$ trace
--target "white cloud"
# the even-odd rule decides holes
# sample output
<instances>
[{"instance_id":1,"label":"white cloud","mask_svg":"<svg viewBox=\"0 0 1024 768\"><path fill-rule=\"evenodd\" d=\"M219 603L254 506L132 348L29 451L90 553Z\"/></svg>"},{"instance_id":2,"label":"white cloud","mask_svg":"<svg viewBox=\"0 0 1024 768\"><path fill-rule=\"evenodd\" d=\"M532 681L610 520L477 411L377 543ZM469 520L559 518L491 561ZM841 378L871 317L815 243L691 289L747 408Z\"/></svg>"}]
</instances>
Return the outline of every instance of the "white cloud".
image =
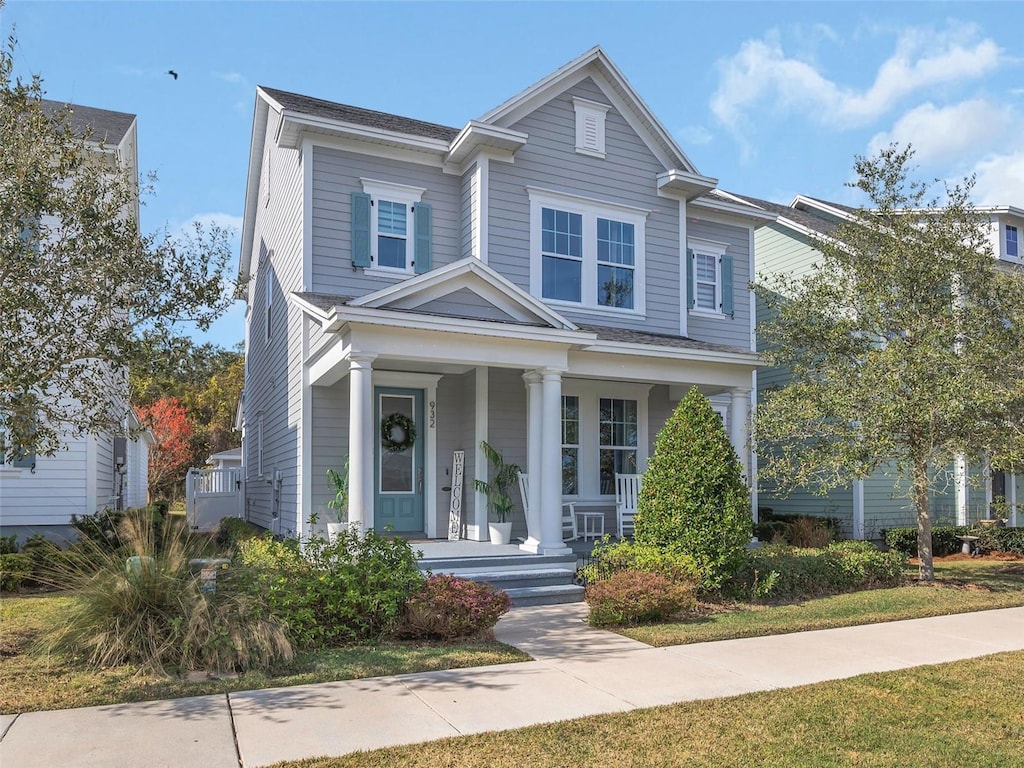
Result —
<instances>
[{"instance_id":1,"label":"white cloud","mask_svg":"<svg viewBox=\"0 0 1024 768\"><path fill-rule=\"evenodd\" d=\"M991 156L977 163L973 170L976 175L976 183L973 196L975 203L983 205L1012 205L1020 207L1024 206L1024 148L1006 154Z\"/></svg>"},{"instance_id":2,"label":"white cloud","mask_svg":"<svg viewBox=\"0 0 1024 768\"><path fill-rule=\"evenodd\" d=\"M979 148L997 146L1016 120L1012 109L978 98L945 107L938 107L930 102L921 105L902 115L889 131L878 133L869 140L868 153L873 154L892 143L900 145L911 144L915 150L915 161L925 165L953 161L965 155L977 154Z\"/></svg>"},{"instance_id":3,"label":"white cloud","mask_svg":"<svg viewBox=\"0 0 1024 768\"><path fill-rule=\"evenodd\" d=\"M1004 61L1004 52L990 39L976 40L977 31L970 26L945 32L923 29L909 29L902 33L891 56L880 65L870 86L860 90L829 79L812 63L786 54L777 31L770 31L763 39L745 41L736 55L719 62L720 84L711 101L711 108L717 119L739 135L749 122L749 115L759 109L804 114L824 125L842 128L849 128L868 124L890 110L906 97L929 87L976 79L998 67Z\"/></svg>"},{"instance_id":4,"label":"white cloud","mask_svg":"<svg viewBox=\"0 0 1024 768\"><path fill-rule=\"evenodd\" d=\"M705 145L710 143L714 139L714 135L704 126L696 125L691 125L683 128L677 132L683 145Z\"/></svg>"}]
</instances>

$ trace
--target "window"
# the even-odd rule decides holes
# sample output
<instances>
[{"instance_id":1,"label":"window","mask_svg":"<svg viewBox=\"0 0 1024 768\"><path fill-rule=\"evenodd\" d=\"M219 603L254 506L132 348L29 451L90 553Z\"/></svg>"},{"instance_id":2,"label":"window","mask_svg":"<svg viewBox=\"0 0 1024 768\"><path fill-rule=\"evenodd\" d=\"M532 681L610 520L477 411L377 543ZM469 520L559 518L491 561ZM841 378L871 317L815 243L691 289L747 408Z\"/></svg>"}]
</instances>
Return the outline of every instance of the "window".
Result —
<instances>
[{"instance_id":1,"label":"window","mask_svg":"<svg viewBox=\"0 0 1024 768\"><path fill-rule=\"evenodd\" d=\"M605 149L605 119L610 106L574 97L575 123L576 127L575 148L577 153L603 158L606 156Z\"/></svg>"},{"instance_id":2,"label":"window","mask_svg":"<svg viewBox=\"0 0 1024 768\"><path fill-rule=\"evenodd\" d=\"M272 315L273 293L274 274L273 267L268 265L266 273L265 298L265 338L267 343L270 342L272 329Z\"/></svg>"},{"instance_id":3,"label":"window","mask_svg":"<svg viewBox=\"0 0 1024 768\"><path fill-rule=\"evenodd\" d=\"M1009 257L1019 257L1018 242L1018 231L1016 226L1010 225L1006 225L1006 255Z\"/></svg>"},{"instance_id":4,"label":"window","mask_svg":"<svg viewBox=\"0 0 1024 768\"><path fill-rule=\"evenodd\" d=\"M532 232L531 292L548 301L575 305L604 313L609 309L640 313L644 311L643 261L646 212L530 188Z\"/></svg>"},{"instance_id":5,"label":"window","mask_svg":"<svg viewBox=\"0 0 1024 768\"><path fill-rule=\"evenodd\" d=\"M424 272L430 269L430 206L420 202L425 190L421 188L361 178L363 193L353 193L353 265L385 272Z\"/></svg>"},{"instance_id":6,"label":"window","mask_svg":"<svg viewBox=\"0 0 1024 768\"><path fill-rule=\"evenodd\" d=\"M264 415L260 413L257 420L257 470L258 476L262 478L264 475L264 460L263 437Z\"/></svg>"},{"instance_id":7,"label":"window","mask_svg":"<svg viewBox=\"0 0 1024 768\"><path fill-rule=\"evenodd\" d=\"M732 315L734 310L732 257L726 253L727 245L708 241L690 241L688 250L687 271L688 306L694 311Z\"/></svg>"},{"instance_id":8,"label":"window","mask_svg":"<svg viewBox=\"0 0 1024 768\"><path fill-rule=\"evenodd\" d=\"M579 396L562 396L562 494L568 496L579 495L579 461L580 431Z\"/></svg>"},{"instance_id":9,"label":"window","mask_svg":"<svg viewBox=\"0 0 1024 768\"><path fill-rule=\"evenodd\" d=\"M34 452L30 452L8 441L5 432L0 429L0 469L7 469L18 470L27 469L34 473L36 466L36 457Z\"/></svg>"},{"instance_id":10,"label":"window","mask_svg":"<svg viewBox=\"0 0 1024 768\"><path fill-rule=\"evenodd\" d=\"M638 435L637 401L613 398L600 398L600 448L599 461L601 494L611 494L615 492L615 474L637 474L637 459Z\"/></svg>"}]
</instances>

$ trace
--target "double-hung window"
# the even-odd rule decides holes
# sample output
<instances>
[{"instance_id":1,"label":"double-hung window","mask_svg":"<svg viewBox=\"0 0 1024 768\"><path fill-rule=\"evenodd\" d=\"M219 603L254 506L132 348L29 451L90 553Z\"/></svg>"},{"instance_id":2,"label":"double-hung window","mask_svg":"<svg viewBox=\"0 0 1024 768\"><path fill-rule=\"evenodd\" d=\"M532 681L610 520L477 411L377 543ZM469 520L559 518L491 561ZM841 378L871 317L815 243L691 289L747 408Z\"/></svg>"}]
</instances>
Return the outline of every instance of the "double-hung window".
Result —
<instances>
[{"instance_id":1,"label":"double-hung window","mask_svg":"<svg viewBox=\"0 0 1024 768\"><path fill-rule=\"evenodd\" d=\"M1006 225L1005 230L1006 238L1005 236L1006 253L1007 257L1019 258L1018 239L1018 230L1016 226L1010 225Z\"/></svg>"},{"instance_id":2,"label":"double-hung window","mask_svg":"<svg viewBox=\"0 0 1024 768\"><path fill-rule=\"evenodd\" d=\"M529 188L531 204L531 293L547 301L602 312L609 309L639 314L644 312L644 255L646 211L533 188Z\"/></svg>"},{"instance_id":3,"label":"double-hung window","mask_svg":"<svg viewBox=\"0 0 1024 768\"><path fill-rule=\"evenodd\" d=\"M733 272L732 257L726 253L727 245L709 241L689 240L687 252L687 287L689 308L693 311L729 315L734 313Z\"/></svg>"},{"instance_id":4,"label":"double-hung window","mask_svg":"<svg viewBox=\"0 0 1024 768\"><path fill-rule=\"evenodd\" d=\"M420 273L429 271L431 264L431 206L420 201L426 189L365 178L361 180L362 192L352 192L352 258L353 266L386 273Z\"/></svg>"},{"instance_id":5,"label":"double-hung window","mask_svg":"<svg viewBox=\"0 0 1024 768\"><path fill-rule=\"evenodd\" d=\"M580 421L579 396L562 396L562 494L568 496L574 496L579 494L579 460L580 438Z\"/></svg>"},{"instance_id":6,"label":"double-hung window","mask_svg":"<svg viewBox=\"0 0 1024 768\"><path fill-rule=\"evenodd\" d=\"M638 422L636 400L616 398L600 398L600 423L599 434L600 448L599 461L601 494L615 493L615 474L637 474Z\"/></svg>"}]
</instances>

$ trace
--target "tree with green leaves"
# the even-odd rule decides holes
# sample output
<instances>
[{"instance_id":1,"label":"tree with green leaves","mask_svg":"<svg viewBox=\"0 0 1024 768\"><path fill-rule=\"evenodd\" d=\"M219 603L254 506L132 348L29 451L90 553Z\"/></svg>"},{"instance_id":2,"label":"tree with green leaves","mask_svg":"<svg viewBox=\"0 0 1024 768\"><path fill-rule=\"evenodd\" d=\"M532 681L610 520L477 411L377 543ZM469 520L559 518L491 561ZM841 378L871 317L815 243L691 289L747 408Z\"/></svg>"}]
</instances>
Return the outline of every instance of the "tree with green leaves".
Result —
<instances>
[{"instance_id":1,"label":"tree with green leaves","mask_svg":"<svg viewBox=\"0 0 1024 768\"><path fill-rule=\"evenodd\" d=\"M912 149L892 146L872 158L856 157L854 186L866 195L868 202L828 236L813 240L821 256L811 272L798 279L783 274L761 279L754 289L767 310L767 320L759 325L766 365L786 367L792 375L787 385L761 395L754 426L761 480L775 485L782 494L800 486L822 492L868 476L884 465L894 465L912 501L917 517L921 580L933 580L930 493L945 485L947 468L959 458L1009 467L1021 458L1024 433L1024 283L1021 271L998 264L991 248L991 223L969 202L973 179L954 185L929 185L913 179Z\"/></svg>"},{"instance_id":2,"label":"tree with green leaves","mask_svg":"<svg viewBox=\"0 0 1024 768\"><path fill-rule=\"evenodd\" d=\"M182 321L192 321L204 330L232 301L227 269L231 257L228 231L197 225L185 235L141 234L138 221L139 181L133 169L86 127L76 123L71 108L56 109L43 99L42 81L37 74L27 83L14 76L14 38L0 54L0 367L0 431L11 450L51 455L71 436L123 429L128 405L126 370L155 350L172 348Z\"/></svg>"},{"instance_id":3,"label":"tree with green leaves","mask_svg":"<svg viewBox=\"0 0 1024 768\"><path fill-rule=\"evenodd\" d=\"M635 544L667 552L687 554L696 561L704 588L717 588L743 566L746 548L752 539L752 518L749 492L742 480L739 460L727 436L721 419L705 396L694 387L680 402L657 436L654 451L643 477L635 523Z\"/></svg>"}]
</instances>

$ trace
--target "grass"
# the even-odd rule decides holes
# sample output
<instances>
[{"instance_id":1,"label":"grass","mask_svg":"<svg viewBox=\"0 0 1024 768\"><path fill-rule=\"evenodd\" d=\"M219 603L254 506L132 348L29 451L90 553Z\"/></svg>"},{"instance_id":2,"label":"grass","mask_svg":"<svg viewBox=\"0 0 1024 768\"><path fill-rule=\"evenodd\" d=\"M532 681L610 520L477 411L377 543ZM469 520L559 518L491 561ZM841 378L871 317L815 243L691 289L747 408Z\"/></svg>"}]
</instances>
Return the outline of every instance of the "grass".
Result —
<instances>
[{"instance_id":1,"label":"grass","mask_svg":"<svg viewBox=\"0 0 1024 768\"><path fill-rule=\"evenodd\" d=\"M410 643L386 643L352 646L296 655L294 660L271 674L251 672L233 679L188 681L147 672L133 666L93 669L62 655L44 656L33 651L33 641L42 633L46 618L66 613L76 598L69 595L5 596L0 603L0 714L190 696L407 673L517 662L530 659L526 654L494 641L483 640L450 644Z\"/></svg>"},{"instance_id":2,"label":"grass","mask_svg":"<svg viewBox=\"0 0 1024 768\"><path fill-rule=\"evenodd\" d=\"M942 562L936 559L936 581L934 585L912 584L907 586L850 593L780 605L755 605L715 606L700 618L680 623L653 624L620 629L621 634L654 646L674 645L866 624L1024 605L1024 561L958 560Z\"/></svg>"},{"instance_id":3,"label":"grass","mask_svg":"<svg viewBox=\"0 0 1024 768\"><path fill-rule=\"evenodd\" d=\"M442 765L451 768L560 768L571 765L648 767L683 766L690 768L789 768L793 766L842 766L958 768L1016 768L1023 763L1024 713L1020 705L1020 681L1024 676L1024 651L958 662L723 699L687 703L413 745L345 756L280 763L276 768L435 768Z\"/></svg>"}]
</instances>

